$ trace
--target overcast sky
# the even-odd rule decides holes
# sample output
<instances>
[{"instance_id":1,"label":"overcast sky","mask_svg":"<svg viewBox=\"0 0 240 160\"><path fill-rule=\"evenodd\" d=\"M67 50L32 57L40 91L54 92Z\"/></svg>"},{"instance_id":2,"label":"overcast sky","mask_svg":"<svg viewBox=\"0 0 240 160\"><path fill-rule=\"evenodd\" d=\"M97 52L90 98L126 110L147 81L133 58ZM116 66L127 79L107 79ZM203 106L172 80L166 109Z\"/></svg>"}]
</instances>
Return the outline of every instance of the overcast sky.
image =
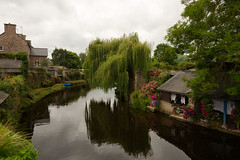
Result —
<instances>
[{"instance_id":1,"label":"overcast sky","mask_svg":"<svg viewBox=\"0 0 240 160\"><path fill-rule=\"evenodd\" d=\"M179 2L182 0L0 0L0 33L2 33L4 29L3 23L12 23L17 25L17 32L27 35L27 39L32 40L32 45L37 48L48 48L49 58L55 47L69 50L77 53L84 52L88 46L89 42L98 38L104 39L121 37L124 33L128 34L133 32L137 32L141 41L146 41L154 45L153 50L158 43L165 43L164 37L167 33L167 29L176 23L181 17L180 15L185 7Z\"/></svg>"}]
</instances>

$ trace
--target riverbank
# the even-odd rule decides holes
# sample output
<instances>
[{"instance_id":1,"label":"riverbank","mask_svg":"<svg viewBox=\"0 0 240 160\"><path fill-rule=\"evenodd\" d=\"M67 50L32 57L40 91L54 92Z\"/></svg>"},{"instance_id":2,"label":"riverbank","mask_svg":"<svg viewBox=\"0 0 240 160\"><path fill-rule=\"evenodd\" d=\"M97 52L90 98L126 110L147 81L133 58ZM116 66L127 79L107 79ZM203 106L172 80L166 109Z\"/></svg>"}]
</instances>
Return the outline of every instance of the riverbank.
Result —
<instances>
[{"instance_id":1,"label":"riverbank","mask_svg":"<svg viewBox=\"0 0 240 160\"><path fill-rule=\"evenodd\" d=\"M22 100L22 104L23 108L25 108L32 104L33 104L39 101L43 98L50 94L61 90L65 88L64 84L62 83L58 84L56 84L50 87L34 89L30 92L31 97L27 97ZM86 85L87 85L85 80L77 80L75 81L66 81L63 83L70 83L72 87L73 86L81 86L86 87Z\"/></svg>"},{"instance_id":2,"label":"riverbank","mask_svg":"<svg viewBox=\"0 0 240 160\"><path fill-rule=\"evenodd\" d=\"M12 94L9 100L7 101L17 100L18 105L11 108L8 108L9 104L9 102L6 103L5 108L1 108L1 112L6 112L1 114L3 115L7 115L5 120L2 119L2 121L0 124L0 153L5 153L9 152L8 155L4 155L6 156L0 158L15 159L24 159L23 156L26 159L36 159L37 155L39 152L35 149L33 149L33 147L30 141L25 137L23 133L19 133L15 132L15 129L18 128L18 123L19 119L22 115L22 113L25 109L29 108L29 106L39 101L43 98L53 93L64 89L65 87L63 83L59 83L54 85L50 87L40 88L29 90L28 89L27 94L24 96L17 94ZM85 80L77 80L75 81L70 81L67 83L71 83L73 87L74 86L81 86L86 87L86 84L87 85ZM4 120L6 124L10 123L12 127L9 127L9 125L2 125ZM19 88L22 88L20 84L25 84L23 83L18 83L20 87ZM17 139L13 138L15 137L19 138ZM22 142L24 142L24 145L22 145ZM17 90L21 91L21 89Z\"/></svg>"}]
</instances>

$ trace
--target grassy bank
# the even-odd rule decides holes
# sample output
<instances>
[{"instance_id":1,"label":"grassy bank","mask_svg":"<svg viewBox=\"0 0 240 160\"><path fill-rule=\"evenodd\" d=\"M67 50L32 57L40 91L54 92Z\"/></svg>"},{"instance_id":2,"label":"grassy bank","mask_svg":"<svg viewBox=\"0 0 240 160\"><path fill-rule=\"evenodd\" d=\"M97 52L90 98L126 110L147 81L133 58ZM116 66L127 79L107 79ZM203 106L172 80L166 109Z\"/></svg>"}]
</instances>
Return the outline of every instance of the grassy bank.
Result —
<instances>
[{"instance_id":1,"label":"grassy bank","mask_svg":"<svg viewBox=\"0 0 240 160\"><path fill-rule=\"evenodd\" d=\"M65 88L65 86L61 83L62 84L57 84L53 86L44 88L32 89L34 90L30 91L29 96L22 99L21 102L21 108L25 108L32 104L33 104L39 101L46 96L54 92L59 91Z\"/></svg>"}]
</instances>

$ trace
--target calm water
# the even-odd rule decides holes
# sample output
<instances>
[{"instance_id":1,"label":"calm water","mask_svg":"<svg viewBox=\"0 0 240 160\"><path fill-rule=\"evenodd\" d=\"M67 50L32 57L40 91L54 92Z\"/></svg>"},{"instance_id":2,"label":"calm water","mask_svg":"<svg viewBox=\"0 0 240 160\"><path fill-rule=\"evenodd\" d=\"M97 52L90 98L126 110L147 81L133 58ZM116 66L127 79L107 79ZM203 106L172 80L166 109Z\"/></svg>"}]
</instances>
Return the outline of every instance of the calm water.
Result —
<instances>
[{"instance_id":1,"label":"calm water","mask_svg":"<svg viewBox=\"0 0 240 160\"><path fill-rule=\"evenodd\" d=\"M38 159L43 160L114 160L143 159L156 160L161 159L165 160L210 159L240 159L240 139L237 137L178 122L160 113L156 114L136 111L130 109L127 104L118 101L115 97L113 89L106 94L101 90L97 89L89 91L75 87L76 88L68 88L62 91L49 96L33 106L31 110L27 111L22 118L23 127L32 134L32 141L35 147L39 150L41 154Z\"/></svg>"}]
</instances>

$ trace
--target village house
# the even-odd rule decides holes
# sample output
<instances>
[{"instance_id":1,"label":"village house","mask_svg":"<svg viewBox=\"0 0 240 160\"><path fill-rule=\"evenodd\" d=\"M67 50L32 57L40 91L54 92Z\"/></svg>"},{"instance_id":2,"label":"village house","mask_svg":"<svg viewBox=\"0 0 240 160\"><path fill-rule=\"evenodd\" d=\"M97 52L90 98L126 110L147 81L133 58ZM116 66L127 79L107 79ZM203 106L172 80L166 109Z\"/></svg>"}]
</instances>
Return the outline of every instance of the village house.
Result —
<instances>
[{"instance_id":1,"label":"village house","mask_svg":"<svg viewBox=\"0 0 240 160\"><path fill-rule=\"evenodd\" d=\"M159 109L165 112L172 113L174 107L178 107L183 108L184 106L188 106L192 108L194 108L194 106L191 99L187 96L190 92L191 94L191 89L186 86L186 84L183 79L190 79L197 73L192 70L187 70L185 71L181 71L177 72L174 76L164 83L159 87L157 89L161 97L159 105Z\"/></svg>"},{"instance_id":2,"label":"village house","mask_svg":"<svg viewBox=\"0 0 240 160\"><path fill-rule=\"evenodd\" d=\"M190 87L188 88L185 81L183 80L187 80L194 77L197 73L194 69L190 69L190 70L181 71L177 72L174 76L157 88L161 98L159 105L159 110L164 112L171 113L172 113L174 108L177 108L182 109L187 106L192 108L193 110L195 105L191 98L188 97L188 94L192 92ZM231 97L226 97L222 90L224 90L220 87L210 95L207 96L212 99L213 103L213 109L215 112L219 112L223 113L224 125L226 124L226 116L231 114L232 109L235 108L235 99L229 98Z\"/></svg>"},{"instance_id":3,"label":"village house","mask_svg":"<svg viewBox=\"0 0 240 160\"><path fill-rule=\"evenodd\" d=\"M31 40L26 40L26 35L16 33L16 24L12 24L8 23L10 24L4 24L4 31L0 36L0 53L10 53L23 52L21 51L28 53L29 63L29 68L31 69L35 67L40 67L44 59L46 59L48 55L48 49L46 48L34 48L31 43ZM1 70L6 69L3 71L18 71L16 70L20 68L19 62L21 64L20 60L16 63L17 59L13 60L5 59L1 59L0 62Z\"/></svg>"}]
</instances>

